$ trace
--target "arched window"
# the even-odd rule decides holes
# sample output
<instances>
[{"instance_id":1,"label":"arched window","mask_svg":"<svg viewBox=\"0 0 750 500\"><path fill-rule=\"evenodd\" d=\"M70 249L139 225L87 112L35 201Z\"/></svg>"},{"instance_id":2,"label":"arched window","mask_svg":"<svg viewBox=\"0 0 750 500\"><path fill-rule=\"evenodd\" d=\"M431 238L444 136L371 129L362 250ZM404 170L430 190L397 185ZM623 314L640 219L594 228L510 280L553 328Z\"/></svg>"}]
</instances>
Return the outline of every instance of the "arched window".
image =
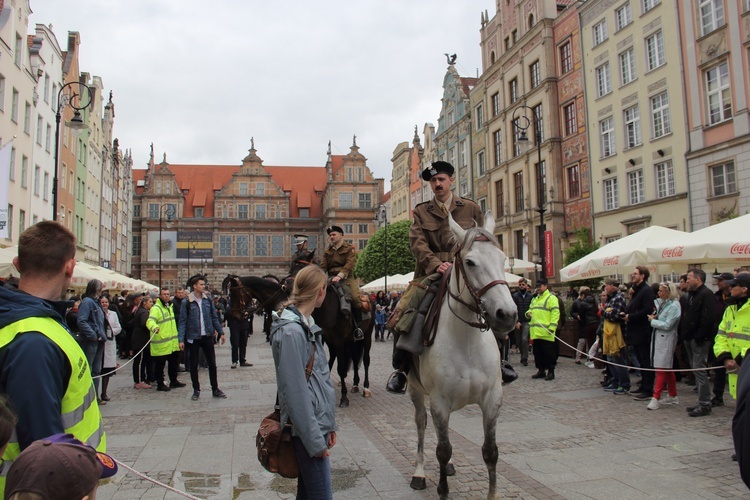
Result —
<instances>
[{"instance_id":1,"label":"arched window","mask_svg":"<svg viewBox=\"0 0 750 500\"><path fill-rule=\"evenodd\" d=\"M490 59L491 64L494 64L495 60L495 52L491 50Z\"/></svg>"},{"instance_id":2,"label":"arched window","mask_svg":"<svg viewBox=\"0 0 750 500\"><path fill-rule=\"evenodd\" d=\"M529 15L528 22L528 28L530 29L533 27L534 23L534 17L533 13Z\"/></svg>"}]
</instances>

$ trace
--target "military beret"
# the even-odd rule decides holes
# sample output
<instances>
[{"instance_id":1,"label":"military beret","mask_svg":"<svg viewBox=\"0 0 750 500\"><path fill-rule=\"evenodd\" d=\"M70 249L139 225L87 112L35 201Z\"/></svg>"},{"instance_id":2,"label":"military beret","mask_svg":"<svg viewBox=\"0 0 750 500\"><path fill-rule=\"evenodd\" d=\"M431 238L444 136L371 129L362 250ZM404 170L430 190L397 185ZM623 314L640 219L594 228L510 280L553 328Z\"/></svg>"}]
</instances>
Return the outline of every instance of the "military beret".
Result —
<instances>
[{"instance_id":1,"label":"military beret","mask_svg":"<svg viewBox=\"0 0 750 500\"><path fill-rule=\"evenodd\" d=\"M337 232L343 235L344 234L344 230L339 226L335 225L332 225L326 229L326 233L330 235L332 231L333 232Z\"/></svg>"},{"instance_id":2,"label":"military beret","mask_svg":"<svg viewBox=\"0 0 750 500\"><path fill-rule=\"evenodd\" d=\"M444 173L452 177L455 171L454 167L450 163L443 161L436 161L431 164L431 167L425 169L422 173L422 177L425 181L429 181L431 177L440 173Z\"/></svg>"}]
</instances>

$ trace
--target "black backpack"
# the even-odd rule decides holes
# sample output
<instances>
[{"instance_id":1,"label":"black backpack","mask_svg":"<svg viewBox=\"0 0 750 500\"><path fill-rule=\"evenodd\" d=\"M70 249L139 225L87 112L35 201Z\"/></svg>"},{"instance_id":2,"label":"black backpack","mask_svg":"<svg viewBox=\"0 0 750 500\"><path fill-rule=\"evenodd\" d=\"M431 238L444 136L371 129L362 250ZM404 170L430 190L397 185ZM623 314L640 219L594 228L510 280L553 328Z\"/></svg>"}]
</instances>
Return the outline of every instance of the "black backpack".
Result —
<instances>
[{"instance_id":1,"label":"black backpack","mask_svg":"<svg viewBox=\"0 0 750 500\"><path fill-rule=\"evenodd\" d=\"M562 329L566 322L567 314L565 308L565 300L561 297L557 296L558 301L559 305L559 309L560 313L558 323L558 331Z\"/></svg>"}]
</instances>

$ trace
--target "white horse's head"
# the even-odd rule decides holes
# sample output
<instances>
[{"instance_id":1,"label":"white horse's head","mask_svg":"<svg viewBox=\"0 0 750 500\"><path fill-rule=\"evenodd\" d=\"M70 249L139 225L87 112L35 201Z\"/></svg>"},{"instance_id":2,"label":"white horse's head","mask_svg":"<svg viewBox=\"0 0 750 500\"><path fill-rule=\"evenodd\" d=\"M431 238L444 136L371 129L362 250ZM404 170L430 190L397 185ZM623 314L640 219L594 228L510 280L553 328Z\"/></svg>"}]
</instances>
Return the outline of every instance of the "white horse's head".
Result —
<instances>
[{"instance_id":1,"label":"white horse's head","mask_svg":"<svg viewBox=\"0 0 750 500\"><path fill-rule=\"evenodd\" d=\"M517 319L517 309L506 281L505 268L506 256L498 244L494 235L495 221L491 211L485 214L485 226L465 229L458 225L449 214L449 224L458 244L458 249L454 263L454 274L459 273L464 276L455 276L456 279L465 279L465 286L475 305L481 312L487 324L496 334L505 335L514 329Z\"/></svg>"}]
</instances>

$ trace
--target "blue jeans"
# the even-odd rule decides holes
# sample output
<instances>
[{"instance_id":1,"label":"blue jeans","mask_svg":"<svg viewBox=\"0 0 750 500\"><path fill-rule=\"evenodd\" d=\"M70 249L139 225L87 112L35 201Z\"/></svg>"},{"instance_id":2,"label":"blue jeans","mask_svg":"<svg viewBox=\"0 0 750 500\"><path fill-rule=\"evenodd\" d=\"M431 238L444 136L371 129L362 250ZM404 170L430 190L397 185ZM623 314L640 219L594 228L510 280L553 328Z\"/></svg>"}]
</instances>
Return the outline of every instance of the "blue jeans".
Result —
<instances>
[{"instance_id":1,"label":"blue jeans","mask_svg":"<svg viewBox=\"0 0 750 500\"><path fill-rule=\"evenodd\" d=\"M625 388L630 390L631 384L627 366L625 368L618 366L610 365L609 368L613 378L613 385ZM627 365L627 364L623 356L619 355L607 355L607 360L611 362L623 365Z\"/></svg>"},{"instance_id":2,"label":"blue jeans","mask_svg":"<svg viewBox=\"0 0 750 500\"><path fill-rule=\"evenodd\" d=\"M300 500L309 499L325 499L332 500L333 496L332 491L332 478L329 457L322 458L310 457L300 438L295 436L293 439L296 455L300 470L300 475L298 479L297 492L296 498Z\"/></svg>"},{"instance_id":3,"label":"blue jeans","mask_svg":"<svg viewBox=\"0 0 750 500\"><path fill-rule=\"evenodd\" d=\"M101 373L104 349L104 342L96 342L86 341L81 343L82 350L83 350L90 367L92 377L98 377ZM94 378L93 380L97 395L99 393L99 378Z\"/></svg>"}]
</instances>

